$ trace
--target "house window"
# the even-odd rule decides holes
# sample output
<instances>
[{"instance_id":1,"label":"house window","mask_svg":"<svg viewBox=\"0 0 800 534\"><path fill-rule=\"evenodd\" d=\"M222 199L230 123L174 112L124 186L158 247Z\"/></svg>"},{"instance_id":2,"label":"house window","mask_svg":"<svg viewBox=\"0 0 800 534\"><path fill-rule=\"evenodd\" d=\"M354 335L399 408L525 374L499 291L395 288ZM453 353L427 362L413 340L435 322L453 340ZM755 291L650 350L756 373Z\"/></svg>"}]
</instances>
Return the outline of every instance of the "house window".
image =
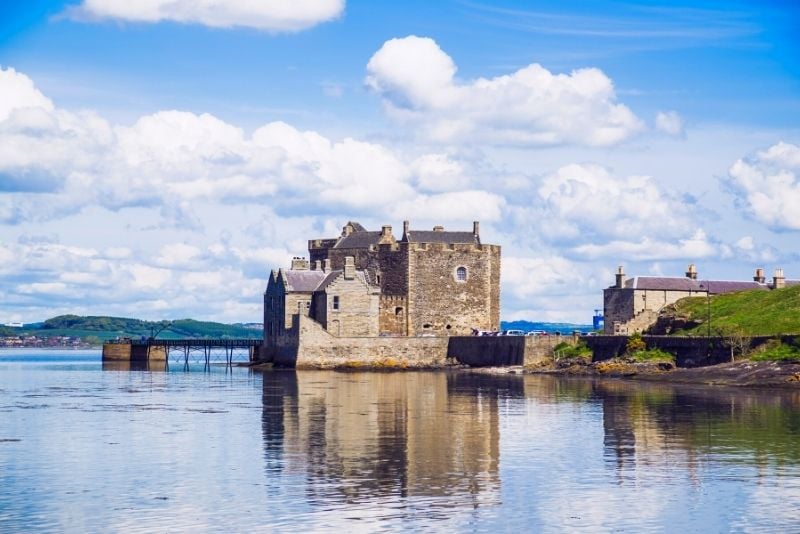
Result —
<instances>
[{"instance_id":1,"label":"house window","mask_svg":"<svg viewBox=\"0 0 800 534\"><path fill-rule=\"evenodd\" d=\"M466 281L467 279L467 270L465 267L461 266L456 269L456 280L462 282Z\"/></svg>"},{"instance_id":2,"label":"house window","mask_svg":"<svg viewBox=\"0 0 800 534\"><path fill-rule=\"evenodd\" d=\"M339 296L333 296L332 307L333 310L339 310L340 308L340 303Z\"/></svg>"}]
</instances>

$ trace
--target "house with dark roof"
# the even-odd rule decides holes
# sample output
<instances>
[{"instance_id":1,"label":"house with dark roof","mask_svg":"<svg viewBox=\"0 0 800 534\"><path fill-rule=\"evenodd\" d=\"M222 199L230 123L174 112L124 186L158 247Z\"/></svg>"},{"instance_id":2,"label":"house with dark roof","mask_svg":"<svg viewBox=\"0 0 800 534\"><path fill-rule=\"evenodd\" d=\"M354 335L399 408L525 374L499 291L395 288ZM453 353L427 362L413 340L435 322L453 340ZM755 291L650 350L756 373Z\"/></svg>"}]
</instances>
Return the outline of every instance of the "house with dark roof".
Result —
<instances>
[{"instance_id":1,"label":"house with dark roof","mask_svg":"<svg viewBox=\"0 0 800 534\"><path fill-rule=\"evenodd\" d=\"M379 288L370 284L364 272L355 270L353 258L348 256L342 269L331 269L328 260L318 269L311 270L307 260L295 257L289 270L280 269L272 271L264 297L264 326L265 340L274 340L293 325L297 315L307 316L318 322L324 330L337 337L369 337L378 335L378 314Z\"/></svg>"},{"instance_id":2,"label":"house with dark roof","mask_svg":"<svg viewBox=\"0 0 800 534\"><path fill-rule=\"evenodd\" d=\"M264 340L274 339L293 325L293 314L305 315L322 324L329 333L340 336L436 336L469 335L473 329L499 330L500 290L500 246L481 243L479 222L474 222L471 230L449 231L438 225L429 230L412 230L408 221L403 222L403 235L397 240L389 224L376 231L367 230L360 223L349 221L338 237L308 240L309 258L294 258L291 269L273 271L265 296ZM359 300L353 291L360 284Z\"/></svg>"},{"instance_id":3,"label":"house with dark roof","mask_svg":"<svg viewBox=\"0 0 800 534\"><path fill-rule=\"evenodd\" d=\"M604 333L612 335L625 335L636 332L642 332L654 324L662 308L686 297L715 295L743 291L759 290L763 291L800 284L800 280L786 280L782 268L775 269L773 279L767 282L763 268L757 268L752 280L737 281L712 279L700 279L695 265L690 263L684 277L644 276L626 277L622 265L617 270L615 284L604 290Z\"/></svg>"}]
</instances>

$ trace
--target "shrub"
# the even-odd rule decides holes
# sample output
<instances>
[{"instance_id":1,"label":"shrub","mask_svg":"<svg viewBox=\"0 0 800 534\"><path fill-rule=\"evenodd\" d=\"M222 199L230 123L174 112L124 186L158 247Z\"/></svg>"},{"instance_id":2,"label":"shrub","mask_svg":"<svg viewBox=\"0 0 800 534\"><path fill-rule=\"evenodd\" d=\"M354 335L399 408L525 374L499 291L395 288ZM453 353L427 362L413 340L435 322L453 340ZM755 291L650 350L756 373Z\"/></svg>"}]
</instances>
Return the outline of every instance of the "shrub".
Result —
<instances>
[{"instance_id":1,"label":"shrub","mask_svg":"<svg viewBox=\"0 0 800 534\"><path fill-rule=\"evenodd\" d=\"M654 348L652 349L641 350L631 353L630 355L636 362L662 362L666 361L675 363L675 356L668 352Z\"/></svg>"},{"instance_id":2,"label":"shrub","mask_svg":"<svg viewBox=\"0 0 800 534\"><path fill-rule=\"evenodd\" d=\"M629 336L628 340L626 344L626 354L632 355L637 352L644 351L647 349L645 341L643 339L641 334L637 332Z\"/></svg>"},{"instance_id":3,"label":"shrub","mask_svg":"<svg viewBox=\"0 0 800 534\"><path fill-rule=\"evenodd\" d=\"M554 356L556 359L563 358L577 358L575 357L586 358L592 356L592 351L583 341L579 341L576 345L572 345L566 342L559 342L553 349Z\"/></svg>"}]
</instances>

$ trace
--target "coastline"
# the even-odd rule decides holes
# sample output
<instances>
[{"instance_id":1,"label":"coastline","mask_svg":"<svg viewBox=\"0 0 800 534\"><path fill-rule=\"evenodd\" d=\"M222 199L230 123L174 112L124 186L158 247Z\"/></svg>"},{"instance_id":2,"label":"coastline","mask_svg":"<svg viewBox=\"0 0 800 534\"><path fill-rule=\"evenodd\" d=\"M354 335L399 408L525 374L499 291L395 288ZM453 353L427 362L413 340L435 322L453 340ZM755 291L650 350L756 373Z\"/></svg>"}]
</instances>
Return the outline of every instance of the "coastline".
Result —
<instances>
[{"instance_id":1,"label":"coastline","mask_svg":"<svg viewBox=\"0 0 800 534\"><path fill-rule=\"evenodd\" d=\"M605 366L599 366L592 364L575 364L559 368L553 366L536 368L514 367L491 367L470 369L471 372L498 374L531 374L589 378L605 378L660 383L685 384L711 386L727 386L749 388L800 388L800 362L792 361L759 361L742 360L701 367L664 369L653 363L630 363L618 361Z\"/></svg>"}]
</instances>

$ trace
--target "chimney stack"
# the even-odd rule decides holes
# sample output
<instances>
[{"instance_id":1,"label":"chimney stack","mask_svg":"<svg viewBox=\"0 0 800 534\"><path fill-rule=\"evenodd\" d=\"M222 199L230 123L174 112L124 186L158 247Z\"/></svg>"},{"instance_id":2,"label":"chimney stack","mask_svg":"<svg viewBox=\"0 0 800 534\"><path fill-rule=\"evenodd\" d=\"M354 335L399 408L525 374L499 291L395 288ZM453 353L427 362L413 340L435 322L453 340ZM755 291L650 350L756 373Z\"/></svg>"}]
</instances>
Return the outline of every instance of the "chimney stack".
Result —
<instances>
[{"instance_id":1,"label":"chimney stack","mask_svg":"<svg viewBox=\"0 0 800 534\"><path fill-rule=\"evenodd\" d=\"M616 275L616 288L623 288L624 284L625 275L623 266L619 266Z\"/></svg>"},{"instance_id":2,"label":"chimney stack","mask_svg":"<svg viewBox=\"0 0 800 534\"><path fill-rule=\"evenodd\" d=\"M313 265L313 270L319 271L320 269L321 271L321 262L320 260L316 260Z\"/></svg>"},{"instance_id":3,"label":"chimney stack","mask_svg":"<svg viewBox=\"0 0 800 534\"><path fill-rule=\"evenodd\" d=\"M409 231L410 227L410 224L408 220L403 221L403 233L402 240L407 241L408 239L407 235Z\"/></svg>"},{"instance_id":4,"label":"chimney stack","mask_svg":"<svg viewBox=\"0 0 800 534\"><path fill-rule=\"evenodd\" d=\"M392 225L383 225L381 230L379 244L391 244L395 242L394 238L392 234Z\"/></svg>"},{"instance_id":5,"label":"chimney stack","mask_svg":"<svg viewBox=\"0 0 800 534\"><path fill-rule=\"evenodd\" d=\"M346 237L352 234L354 230L352 224L348 222L343 228L342 233L342 237Z\"/></svg>"},{"instance_id":6,"label":"chimney stack","mask_svg":"<svg viewBox=\"0 0 800 534\"><path fill-rule=\"evenodd\" d=\"M695 267L694 263L690 263L689 265L690 266L686 268L686 278L688 278L692 280L697 280L697 267Z\"/></svg>"},{"instance_id":7,"label":"chimney stack","mask_svg":"<svg viewBox=\"0 0 800 534\"><path fill-rule=\"evenodd\" d=\"M777 268L774 270L773 283L773 289L779 289L785 287L785 283L784 272L782 268Z\"/></svg>"},{"instance_id":8,"label":"chimney stack","mask_svg":"<svg viewBox=\"0 0 800 534\"><path fill-rule=\"evenodd\" d=\"M322 270L326 273L330 272L331 268L331 262L330 258L325 258L323 262L323 266Z\"/></svg>"},{"instance_id":9,"label":"chimney stack","mask_svg":"<svg viewBox=\"0 0 800 534\"><path fill-rule=\"evenodd\" d=\"M355 276L355 265L353 256L346 256L345 259L344 267L343 271L344 279L349 280L353 279Z\"/></svg>"},{"instance_id":10,"label":"chimney stack","mask_svg":"<svg viewBox=\"0 0 800 534\"><path fill-rule=\"evenodd\" d=\"M473 224L473 235L477 237L479 237L480 233L480 225L479 221L474 221Z\"/></svg>"},{"instance_id":11,"label":"chimney stack","mask_svg":"<svg viewBox=\"0 0 800 534\"><path fill-rule=\"evenodd\" d=\"M444 231L444 227L441 225L437 225L433 227L433 231L438 232L442 232Z\"/></svg>"},{"instance_id":12,"label":"chimney stack","mask_svg":"<svg viewBox=\"0 0 800 534\"><path fill-rule=\"evenodd\" d=\"M309 270L309 261L302 257L293 257L291 264L291 270Z\"/></svg>"},{"instance_id":13,"label":"chimney stack","mask_svg":"<svg viewBox=\"0 0 800 534\"><path fill-rule=\"evenodd\" d=\"M754 281L759 283L764 284L766 280L765 276L765 272L764 268L756 268L754 277L753 278Z\"/></svg>"}]
</instances>

